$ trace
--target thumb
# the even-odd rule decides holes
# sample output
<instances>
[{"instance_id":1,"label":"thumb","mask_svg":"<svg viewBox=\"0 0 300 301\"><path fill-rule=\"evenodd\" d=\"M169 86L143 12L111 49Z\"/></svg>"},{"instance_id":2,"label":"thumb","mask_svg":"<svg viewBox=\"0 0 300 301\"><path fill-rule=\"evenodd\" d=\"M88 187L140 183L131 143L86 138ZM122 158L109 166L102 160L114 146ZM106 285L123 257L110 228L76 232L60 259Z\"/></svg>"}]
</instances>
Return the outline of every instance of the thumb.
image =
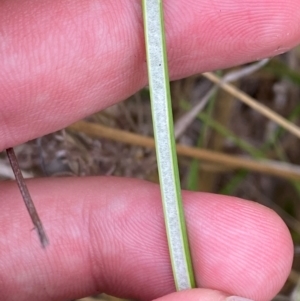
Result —
<instances>
[{"instance_id":1,"label":"thumb","mask_svg":"<svg viewBox=\"0 0 300 301\"><path fill-rule=\"evenodd\" d=\"M154 300L157 301L200 301L198 300L205 301L252 301L249 299L237 296L228 296L225 294L215 290L203 289L193 289L191 290L185 290L167 295L157 299Z\"/></svg>"}]
</instances>

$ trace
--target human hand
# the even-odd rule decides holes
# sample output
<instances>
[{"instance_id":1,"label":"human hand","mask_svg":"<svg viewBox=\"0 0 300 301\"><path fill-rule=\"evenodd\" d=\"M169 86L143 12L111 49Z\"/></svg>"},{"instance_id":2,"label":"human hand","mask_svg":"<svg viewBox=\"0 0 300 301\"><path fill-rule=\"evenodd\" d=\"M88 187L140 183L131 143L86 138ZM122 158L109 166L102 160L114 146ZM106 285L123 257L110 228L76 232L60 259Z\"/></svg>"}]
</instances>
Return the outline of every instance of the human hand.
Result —
<instances>
[{"instance_id":1,"label":"human hand","mask_svg":"<svg viewBox=\"0 0 300 301\"><path fill-rule=\"evenodd\" d=\"M238 295L263 301L268 300L280 289L290 270L292 258L292 242L287 228L276 214L260 205L230 197L188 192L183 193L193 260L198 286L203 288L167 295L175 289L169 260L159 190L156 185L132 179L104 178L36 179L27 182L51 242L46 250L41 249L35 233L28 231L32 226L14 183L1 183L0 224L1 233L0 258L1 297L6 300L66 300L103 291L115 295L139 299L184 300L222 301L228 295ZM0 61L1 114L0 127L0 150L59 129L81 118L119 101L134 93L146 84L147 77L140 1L119 1L13 0L0 2ZM298 1L239 1L227 0L216 3L209 1L166 1L165 5L167 37L170 74L173 79L212 69L221 68L278 54L297 44L300 40Z\"/></svg>"}]
</instances>

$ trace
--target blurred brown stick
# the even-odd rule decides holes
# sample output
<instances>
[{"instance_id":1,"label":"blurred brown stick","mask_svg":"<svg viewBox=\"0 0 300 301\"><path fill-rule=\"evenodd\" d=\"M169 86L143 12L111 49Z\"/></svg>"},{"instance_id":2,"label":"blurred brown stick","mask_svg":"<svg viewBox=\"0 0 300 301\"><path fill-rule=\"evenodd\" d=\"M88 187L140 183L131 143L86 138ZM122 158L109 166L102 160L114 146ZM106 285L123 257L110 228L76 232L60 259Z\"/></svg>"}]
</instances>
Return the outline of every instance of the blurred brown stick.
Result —
<instances>
[{"instance_id":1,"label":"blurred brown stick","mask_svg":"<svg viewBox=\"0 0 300 301\"><path fill-rule=\"evenodd\" d=\"M285 129L299 138L300 138L300 128L296 125L292 123L275 112L264 105L260 103L248 95L232 85L228 83L222 82L222 80L214 74L210 72L204 73L202 75L213 82L218 85L224 90L237 98L241 101L268 118L284 128Z\"/></svg>"},{"instance_id":2,"label":"blurred brown stick","mask_svg":"<svg viewBox=\"0 0 300 301\"><path fill-rule=\"evenodd\" d=\"M300 180L300 169L298 166L277 161L267 160L256 160L235 156L198 148L190 147L179 144L177 144L176 147L178 155L195 158L233 168L246 169L252 171L275 176L291 180ZM82 132L90 136L98 138L105 138L129 144L151 148L154 148L155 144L154 139L140 135L121 130L108 127L98 124L91 123L83 121L80 121L68 127L69 130Z\"/></svg>"}]
</instances>

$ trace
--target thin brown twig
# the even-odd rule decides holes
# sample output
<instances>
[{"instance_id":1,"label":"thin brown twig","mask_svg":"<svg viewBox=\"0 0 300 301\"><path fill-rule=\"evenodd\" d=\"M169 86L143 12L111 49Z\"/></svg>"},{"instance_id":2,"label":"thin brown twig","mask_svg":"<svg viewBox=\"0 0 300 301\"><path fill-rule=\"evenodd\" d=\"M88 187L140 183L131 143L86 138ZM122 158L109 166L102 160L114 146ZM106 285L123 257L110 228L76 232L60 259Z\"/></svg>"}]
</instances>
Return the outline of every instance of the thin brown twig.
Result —
<instances>
[{"instance_id":1,"label":"thin brown twig","mask_svg":"<svg viewBox=\"0 0 300 301\"><path fill-rule=\"evenodd\" d=\"M178 155L194 158L223 165L224 166L229 166L233 168L247 169L253 171L271 175L292 180L300 180L300 168L294 165L277 161L269 160L256 160L234 156L208 150L186 146L177 143L176 147ZM121 142L145 147L154 148L155 144L154 139L140 135L121 130L108 127L98 124L91 123L83 121L80 121L68 127L68 129L75 131L79 131L91 136L99 138L99 137L106 138Z\"/></svg>"},{"instance_id":2,"label":"thin brown twig","mask_svg":"<svg viewBox=\"0 0 300 301\"><path fill-rule=\"evenodd\" d=\"M23 177L13 148L8 148L6 151L9 160L16 179L19 189L27 209L32 221L34 225L37 230L39 238L43 248L45 248L49 243L49 241L44 230L43 224L42 223L37 212Z\"/></svg>"},{"instance_id":3,"label":"thin brown twig","mask_svg":"<svg viewBox=\"0 0 300 301\"><path fill-rule=\"evenodd\" d=\"M176 141L184 132L191 123L195 120L198 115L205 107L211 98L215 93L219 87L218 85L215 85L205 94L197 104L177 120L174 126L175 137ZM269 59L264 59L260 61L252 64L252 65L244 67L238 70L231 71L221 78L220 81L224 83L229 83L233 81L236 81L253 73L257 71L268 63Z\"/></svg>"},{"instance_id":4,"label":"thin brown twig","mask_svg":"<svg viewBox=\"0 0 300 301\"><path fill-rule=\"evenodd\" d=\"M300 138L300 128L273 111L264 105L259 103L248 95L232 85L227 83L222 82L222 79L210 72L204 73L202 75L213 82L218 85L227 92L234 96L266 117L278 124L291 133Z\"/></svg>"}]
</instances>

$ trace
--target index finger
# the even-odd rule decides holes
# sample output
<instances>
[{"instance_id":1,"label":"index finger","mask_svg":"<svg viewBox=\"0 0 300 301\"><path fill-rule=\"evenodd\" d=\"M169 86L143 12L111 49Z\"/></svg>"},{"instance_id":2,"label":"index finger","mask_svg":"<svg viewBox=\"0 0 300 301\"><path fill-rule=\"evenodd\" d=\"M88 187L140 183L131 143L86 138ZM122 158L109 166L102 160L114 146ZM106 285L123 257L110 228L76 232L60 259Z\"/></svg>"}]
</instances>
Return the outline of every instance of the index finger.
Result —
<instances>
[{"instance_id":1,"label":"index finger","mask_svg":"<svg viewBox=\"0 0 300 301\"><path fill-rule=\"evenodd\" d=\"M15 0L0 2L0 91L1 116L0 121L0 150L23 142L62 128L77 120L124 99L144 86L147 81L141 7L140 0L106 1L90 0L86 1L48 0ZM168 51L171 79L180 78L196 73L243 63L282 53L299 42L300 37L298 0L258 1L242 1L226 0L215 2L206 0L176 1L164 0Z\"/></svg>"}]
</instances>

